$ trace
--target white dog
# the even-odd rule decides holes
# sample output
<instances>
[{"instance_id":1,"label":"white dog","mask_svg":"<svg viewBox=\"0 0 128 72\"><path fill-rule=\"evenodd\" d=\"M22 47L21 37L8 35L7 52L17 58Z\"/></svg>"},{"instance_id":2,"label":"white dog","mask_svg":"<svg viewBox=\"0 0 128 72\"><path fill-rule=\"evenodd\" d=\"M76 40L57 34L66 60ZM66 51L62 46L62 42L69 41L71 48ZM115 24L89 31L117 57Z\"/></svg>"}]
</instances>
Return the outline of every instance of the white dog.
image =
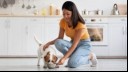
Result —
<instances>
[{"instance_id":1,"label":"white dog","mask_svg":"<svg viewBox=\"0 0 128 72\"><path fill-rule=\"evenodd\" d=\"M57 57L55 49L51 46L50 46L44 50L43 51L43 46L45 46L41 43L42 42L38 40L36 36L34 36L35 39L39 46L38 53L38 61L37 65L40 66L40 59L43 58L44 62L44 66L42 67L51 69L55 68L59 68L58 67L56 64L58 58Z\"/></svg>"}]
</instances>

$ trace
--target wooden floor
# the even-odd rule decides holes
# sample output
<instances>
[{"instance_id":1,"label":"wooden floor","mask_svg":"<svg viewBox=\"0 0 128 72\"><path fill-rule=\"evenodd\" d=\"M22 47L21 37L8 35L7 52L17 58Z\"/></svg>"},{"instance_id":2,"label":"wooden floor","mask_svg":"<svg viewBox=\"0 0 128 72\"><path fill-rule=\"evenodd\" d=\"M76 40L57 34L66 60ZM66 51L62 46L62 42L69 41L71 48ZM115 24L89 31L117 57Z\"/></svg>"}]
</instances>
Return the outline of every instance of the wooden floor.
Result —
<instances>
[{"instance_id":1,"label":"wooden floor","mask_svg":"<svg viewBox=\"0 0 128 72\"><path fill-rule=\"evenodd\" d=\"M36 66L37 62L37 58L0 58L0 71L127 71L127 59L98 59L98 63L97 67L90 67L90 65L84 65L77 68L71 68L65 67L66 63L65 61L65 64L56 69L43 69L42 62L41 65L42 66L38 67Z\"/></svg>"}]
</instances>

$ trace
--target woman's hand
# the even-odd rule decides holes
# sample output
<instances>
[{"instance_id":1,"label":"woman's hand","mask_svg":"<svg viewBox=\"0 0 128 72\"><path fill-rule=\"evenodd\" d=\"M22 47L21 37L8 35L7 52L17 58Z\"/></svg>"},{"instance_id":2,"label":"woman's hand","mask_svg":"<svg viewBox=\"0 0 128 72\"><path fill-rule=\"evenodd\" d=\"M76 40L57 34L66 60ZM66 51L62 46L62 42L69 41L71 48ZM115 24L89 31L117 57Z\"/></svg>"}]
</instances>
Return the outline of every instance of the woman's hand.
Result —
<instances>
[{"instance_id":1,"label":"woman's hand","mask_svg":"<svg viewBox=\"0 0 128 72\"><path fill-rule=\"evenodd\" d=\"M58 65L63 65L66 59L65 58L61 58L57 64Z\"/></svg>"}]
</instances>

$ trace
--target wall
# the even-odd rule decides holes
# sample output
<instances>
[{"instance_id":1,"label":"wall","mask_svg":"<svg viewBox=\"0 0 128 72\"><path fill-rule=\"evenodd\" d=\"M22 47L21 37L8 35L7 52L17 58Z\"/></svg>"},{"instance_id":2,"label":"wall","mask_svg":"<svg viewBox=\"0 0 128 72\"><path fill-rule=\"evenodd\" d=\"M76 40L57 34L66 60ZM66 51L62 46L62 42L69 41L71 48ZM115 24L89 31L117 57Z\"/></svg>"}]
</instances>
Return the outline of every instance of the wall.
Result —
<instances>
[{"instance_id":1,"label":"wall","mask_svg":"<svg viewBox=\"0 0 128 72\"><path fill-rule=\"evenodd\" d=\"M62 5L66 0L35 0L30 0L30 2L29 4L29 0L20 0L16 0L16 4L11 7L10 5L7 9L6 7L6 9L0 8L0 14L11 14L11 12L14 14L24 14L28 15L31 14L29 15L33 14L33 11L38 10L41 14L41 10L44 9L45 9L47 14L48 14L48 10L47 10L49 5L52 4L54 4L54 6L60 9L61 9ZM127 4L127 0L70 0L74 2L75 2L77 6L79 11L80 11L81 14L83 12L81 11L85 9L90 10L95 10L99 9L104 11L104 15L110 15L111 11L113 7L114 2L115 3L122 4ZM22 8L23 2L24 1L24 3L27 7L29 5L27 4L33 5L33 1L34 1L34 2L36 6L36 8L26 9L27 8Z\"/></svg>"}]
</instances>

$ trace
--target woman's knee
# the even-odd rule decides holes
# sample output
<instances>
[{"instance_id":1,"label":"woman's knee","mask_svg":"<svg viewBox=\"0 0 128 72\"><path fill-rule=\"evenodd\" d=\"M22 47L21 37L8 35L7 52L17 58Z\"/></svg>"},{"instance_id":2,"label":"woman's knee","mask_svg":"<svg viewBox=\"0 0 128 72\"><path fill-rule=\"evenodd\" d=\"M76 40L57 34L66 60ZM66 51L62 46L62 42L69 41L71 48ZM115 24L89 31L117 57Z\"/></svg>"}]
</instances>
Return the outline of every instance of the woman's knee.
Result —
<instances>
[{"instance_id":1,"label":"woman's knee","mask_svg":"<svg viewBox=\"0 0 128 72\"><path fill-rule=\"evenodd\" d=\"M75 68L79 66L79 62L78 64L77 59L69 59L68 63L68 67L73 68Z\"/></svg>"},{"instance_id":2,"label":"woman's knee","mask_svg":"<svg viewBox=\"0 0 128 72\"><path fill-rule=\"evenodd\" d=\"M55 42L55 46L58 47L60 47L62 44L62 39L57 39Z\"/></svg>"}]
</instances>

